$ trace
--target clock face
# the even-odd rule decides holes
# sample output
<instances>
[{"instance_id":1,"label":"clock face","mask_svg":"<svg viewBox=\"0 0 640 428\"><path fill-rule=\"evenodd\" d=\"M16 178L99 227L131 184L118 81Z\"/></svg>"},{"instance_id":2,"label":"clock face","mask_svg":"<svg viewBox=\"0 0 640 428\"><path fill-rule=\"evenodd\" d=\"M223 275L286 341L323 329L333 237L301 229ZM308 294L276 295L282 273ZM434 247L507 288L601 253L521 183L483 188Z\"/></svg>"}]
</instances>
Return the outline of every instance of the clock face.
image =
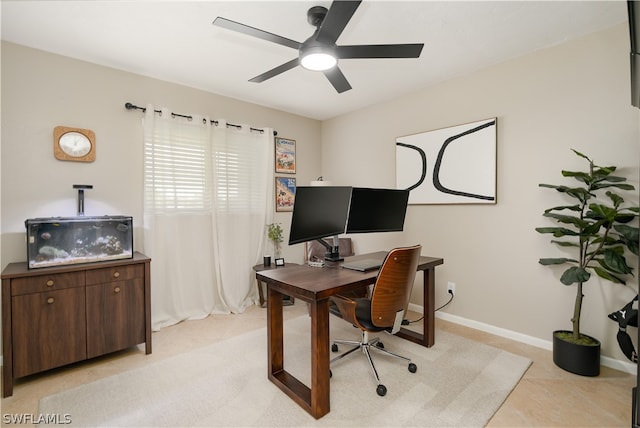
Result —
<instances>
[{"instance_id":1,"label":"clock face","mask_svg":"<svg viewBox=\"0 0 640 428\"><path fill-rule=\"evenodd\" d=\"M87 155L90 151L92 146L90 140L84 135L78 132L71 131L73 132L68 132L62 135L59 140L59 145L63 152L70 156L77 157L81 157Z\"/></svg>"},{"instance_id":2,"label":"clock face","mask_svg":"<svg viewBox=\"0 0 640 428\"><path fill-rule=\"evenodd\" d=\"M53 134L53 150L55 158L63 161L86 162L93 162L96 158L96 141L95 134L92 130L62 126L55 126Z\"/></svg>"}]
</instances>

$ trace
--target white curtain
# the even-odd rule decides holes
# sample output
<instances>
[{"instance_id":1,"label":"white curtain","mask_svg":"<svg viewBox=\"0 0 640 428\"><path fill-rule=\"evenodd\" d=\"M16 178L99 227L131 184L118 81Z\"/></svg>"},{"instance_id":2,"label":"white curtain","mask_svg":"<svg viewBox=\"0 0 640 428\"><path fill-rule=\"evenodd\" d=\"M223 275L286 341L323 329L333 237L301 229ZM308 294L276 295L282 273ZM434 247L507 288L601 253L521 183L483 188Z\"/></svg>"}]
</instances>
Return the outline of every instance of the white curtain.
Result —
<instances>
[{"instance_id":1,"label":"white curtain","mask_svg":"<svg viewBox=\"0 0 640 428\"><path fill-rule=\"evenodd\" d=\"M223 119L215 125L206 117L192 115L191 119L173 116L168 109L155 114L153 105L147 105L144 121L144 189L143 250L151 259L151 276L152 326L154 330L188 319L201 319L212 313L240 313L257 301L257 290L252 266L261 261L266 239L266 226L273 218L273 130L265 129L261 132L253 131L247 126L228 126Z\"/></svg>"}]
</instances>

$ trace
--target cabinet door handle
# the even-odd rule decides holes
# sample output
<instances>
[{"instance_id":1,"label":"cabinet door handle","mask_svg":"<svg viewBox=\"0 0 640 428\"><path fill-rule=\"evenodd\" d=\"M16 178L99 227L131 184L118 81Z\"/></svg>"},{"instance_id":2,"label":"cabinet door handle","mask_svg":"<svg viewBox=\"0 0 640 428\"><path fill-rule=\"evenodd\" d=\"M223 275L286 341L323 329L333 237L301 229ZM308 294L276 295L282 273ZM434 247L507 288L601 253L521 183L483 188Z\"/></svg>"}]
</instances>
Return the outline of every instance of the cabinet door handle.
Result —
<instances>
[{"instance_id":1,"label":"cabinet door handle","mask_svg":"<svg viewBox=\"0 0 640 428\"><path fill-rule=\"evenodd\" d=\"M54 281L50 279L46 282L46 284L49 288L50 287L54 285Z\"/></svg>"},{"instance_id":2,"label":"cabinet door handle","mask_svg":"<svg viewBox=\"0 0 640 428\"><path fill-rule=\"evenodd\" d=\"M55 301L56 300L52 297L50 297L47 299L47 303L49 304L53 304Z\"/></svg>"},{"instance_id":3,"label":"cabinet door handle","mask_svg":"<svg viewBox=\"0 0 640 428\"><path fill-rule=\"evenodd\" d=\"M115 287L114 290L115 293L119 293L121 291L120 287Z\"/></svg>"},{"instance_id":4,"label":"cabinet door handle","mask_svg":"<svg viewBox=\"0 0 640 428\"><path fill-rule=\"evenodd\" d=\"M120 273L116 271L113 275L115 277L113 278L118 278L120 275Z\"/></svg>"}]
</instances>

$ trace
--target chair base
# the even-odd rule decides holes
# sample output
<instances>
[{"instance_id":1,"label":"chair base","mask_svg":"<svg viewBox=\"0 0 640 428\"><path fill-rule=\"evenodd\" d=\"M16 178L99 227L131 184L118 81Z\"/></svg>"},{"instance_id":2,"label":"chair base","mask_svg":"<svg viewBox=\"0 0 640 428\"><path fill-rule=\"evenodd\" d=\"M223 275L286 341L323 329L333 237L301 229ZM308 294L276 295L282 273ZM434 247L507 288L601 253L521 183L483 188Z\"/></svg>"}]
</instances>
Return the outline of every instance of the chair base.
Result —
<instances>
[{"instance_id":1,"label":"chair base","mask_svg":"<svg viewBox=\"0 0 640 428\"><path fill-rule=\"evenodd\" d=\"M386 388L381 382L374 363L371 353L371 349L405 361L409 363L408 369L411 373L415 373L417 370L417 366L408 358L386 350L379 337L369 339L369 333L365 331L362 331L362 337L361 341L345 340L335 340L332 349L333 352L337 352L337 344L351 345L353 348L330 360L331 365L332 364L351 354L357 350L361 349L368 361L377 385L377 394L383 397L387 392Z\"/></svg>"}]
</instances>

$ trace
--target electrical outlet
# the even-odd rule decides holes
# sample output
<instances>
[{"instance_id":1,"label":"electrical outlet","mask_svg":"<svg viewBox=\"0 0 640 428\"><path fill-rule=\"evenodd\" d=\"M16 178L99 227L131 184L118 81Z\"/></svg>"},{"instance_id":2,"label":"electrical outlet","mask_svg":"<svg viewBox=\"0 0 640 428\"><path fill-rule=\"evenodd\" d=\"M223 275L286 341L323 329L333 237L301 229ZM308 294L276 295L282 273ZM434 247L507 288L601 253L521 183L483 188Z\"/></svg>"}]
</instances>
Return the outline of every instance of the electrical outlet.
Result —
<instances>
[{"instance_id":1,"label":"electrical outlet","mask_svg":"<svg viewBox=\"0 0 640 428\"><path fill-rule=\"evenodd\" d=\"M456 284L452 282L448 282L447 285L447 292L451 294L451 295L455 295L456 289Z\"/></svg>"}]
</instances>

